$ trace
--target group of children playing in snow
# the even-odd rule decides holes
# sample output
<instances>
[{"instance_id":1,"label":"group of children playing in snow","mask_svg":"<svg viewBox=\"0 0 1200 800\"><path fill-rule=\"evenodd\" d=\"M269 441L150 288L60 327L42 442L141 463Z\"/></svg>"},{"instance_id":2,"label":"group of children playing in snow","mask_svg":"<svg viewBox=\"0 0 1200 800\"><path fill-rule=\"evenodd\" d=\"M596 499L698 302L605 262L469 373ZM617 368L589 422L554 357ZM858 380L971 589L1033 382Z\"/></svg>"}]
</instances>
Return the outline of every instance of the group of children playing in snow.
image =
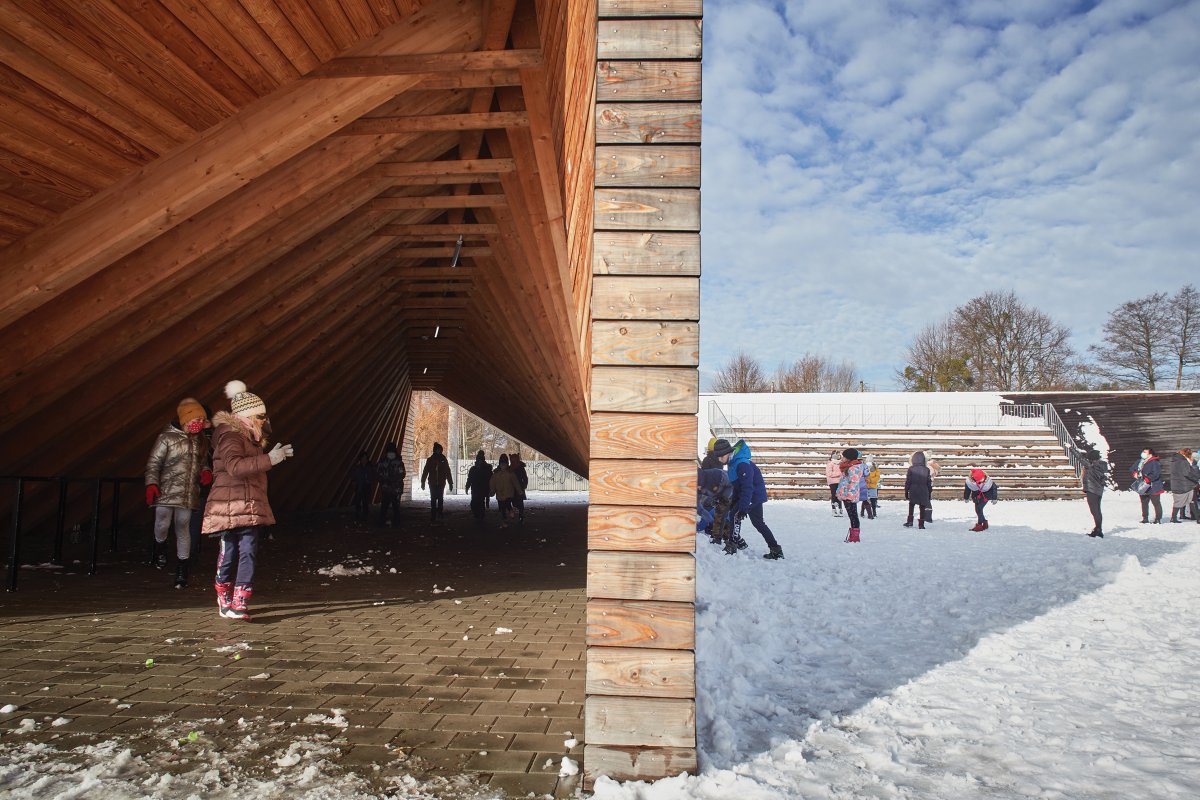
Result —
<instances>
[{"instance_id":1,"label":"group of children playing in snow","mask_svg":"<svg viewBox=\"0 0 1200 800\"><path fill-rule=\"evenodd\" d=\"M707 532L714 543L723 545L726 553L733 554L748 546L740 534L741 522L748 516L769 547L765 559L783 559L782 549L763 519L762 508L767 499L765 482L744 439L732 446L727 439L712 438L698 472L697 529ZM825 470L834 517L847 517L850 525L845 541L850 543L861 542L860 518L876 519L881 473L871 457L865 457L855 448L832 452ZM932 486L938 471L936 462L926 463L926 453L919 451L913 454L906 476L904 494L909 513L903 527L913 527L915 514L919 530L932 520ZM997 485L983 469L974 468L964 482L963 499L974 504L978 523L970 531L979 532L989 529L983 508L998 497Z\"/></svg>"}]
</instances>

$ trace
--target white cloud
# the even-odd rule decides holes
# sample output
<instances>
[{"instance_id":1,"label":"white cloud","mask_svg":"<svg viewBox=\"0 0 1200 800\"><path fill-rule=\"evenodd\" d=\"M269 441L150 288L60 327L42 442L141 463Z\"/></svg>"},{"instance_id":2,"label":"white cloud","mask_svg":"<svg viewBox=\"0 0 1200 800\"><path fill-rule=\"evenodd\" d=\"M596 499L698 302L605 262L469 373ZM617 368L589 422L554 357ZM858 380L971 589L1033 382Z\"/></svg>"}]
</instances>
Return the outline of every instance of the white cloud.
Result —
<instances>
[{"instance_id":1,"label":"white cloud","mask_svg":"<svg viewBox=\"0 0 1200 800\"><path fill-rule=\"evenodd\" d=\"M1094 310L1192 280L1200 243L1200 50L1200 2L1101 2L1085 13L1065 15L1062 5L1033 0L956 4L923 0L857 2L850 13L836 0L778 3L711 0L706 4L702 370L709 374L739 348L758 355L769 369L808 350L855 361L878 388L888 388L909 339L921 326L986 289L1012 289L1074 329L1079 350L1095 340L1103 321Z\"/></svg>"}]
</instances>

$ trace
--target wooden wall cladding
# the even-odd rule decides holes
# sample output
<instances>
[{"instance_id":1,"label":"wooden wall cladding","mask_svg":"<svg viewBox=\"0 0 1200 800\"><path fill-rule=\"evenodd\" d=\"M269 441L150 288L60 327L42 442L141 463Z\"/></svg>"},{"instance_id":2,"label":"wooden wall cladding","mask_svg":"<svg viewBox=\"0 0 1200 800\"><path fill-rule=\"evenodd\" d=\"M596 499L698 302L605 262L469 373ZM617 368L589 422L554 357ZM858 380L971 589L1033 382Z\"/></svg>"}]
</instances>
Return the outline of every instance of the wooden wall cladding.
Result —
<instances>
[{"instance_id":1,"label":"wooden wall cladding","mask_svg":"<svg viewBox=\"0 0 1200 800\"><path fill-rule=\"evenodd\" d=\"M652 552L694 552L696 534L694 513L692 509L591 505L589 509L589 549Z\"/></svg>"},{"instance_id":2,"label":"wooden wall cladding","mask_svg":"<svg viewBox=\"0 0 1200 800\"><path fill-rule=\"evenodd\" d=\"M596 140L598 144L687 144L700 142L702 123L701 107L699 103L605 103L596 110Z\"/></svg>"},{"instance_id":3,"label":"wooden wall cladding","mask_svg":"<svg viewBox=\"0 0 1200 800\"><path fill-rule=\"evenodd\" d=\"M693 602L695 598L695 558L690 554L666 554L610 551L594 551L589 553L587 571L587 594L589 598Z\"/></svg>"},{"instance_id":4,"label":"wooden wall cladding","mask_svg":"<svg viewBox=\"0 0 1200 800\"><path fill-rule=\"evenodd\" d=\"M695 747L695 701L666 698L590 696L585 713L585 725L589 744L625 746Z\"/></svg>"},{"instance_id":5,"label":"wooden wall cladding","mask_svg":"<svg viewBox=\"0 0 1200 800\"><path fill-rule=\"evenodd\" d=\"M589 647L618 647L659 648L673 650L692 650L695 644L694 609L690 603L674 602L591 599L587 607L587 643Z\"/></svg>"},{"instance_id":6,"label":"wooden wall cladding","mask_svg":"<svg viewBox=\"0 0 1200 800\"><path fill-rule=\"evenodd\" d=\"M637 458L691 460L696 456L696 429L693 421L689 421L685 415L671 414L610 413L592 413L591 418L591 437L590 458L595 459Z\"/></svg>"},{"instance_id":7,"label":"wooden wall cladding","mask_svg":"<svg viewBox=\"0 0 1200 800\"><path fill-rule=\"evenodd\" d=\"M675 233L644 231L629 232L596 231L593 252L593 270L596 275L700 275L700 236L696 233Z\"/></svg>"},{"instance_id":8,"label":"wooden wall cladding","mask_svg":"<svg viewBox=\"0 0 1200 800\"><path fill-rule=\"evenodd\" d=\"M695 697L694 652L635 648L592 648L587 652L586 673L586 690L589 694L604 695L661 697L690 699Z\"/></svg>"},{"instance_id":9,"label":"wooden wall cladding","mask_svg":"<svg viewBox=\"0 0 1200 800\"><path fill-rule=\"evenodd\" d=\"M648 363L684 366L694 366L698 365L699 345L699 329L697 323L684 322L632 321L594 322L592 334L592 360L595 365L619 365L630 366Z\"/></svg>"},{"instance_id":10,"label":"wooden wall cladding","mask_svg":"<svg viewBox=\"0 0 1200 800\"><path fill-rule=\"evenodd\" d=\"M591 410L588 593L588 666L584 771L586 787L599 775L650 780L695 768L695 493L699 342L701 69L701 3L697 0L598 0L594 181L591 316Z\"/></svg>"}]
</instances>

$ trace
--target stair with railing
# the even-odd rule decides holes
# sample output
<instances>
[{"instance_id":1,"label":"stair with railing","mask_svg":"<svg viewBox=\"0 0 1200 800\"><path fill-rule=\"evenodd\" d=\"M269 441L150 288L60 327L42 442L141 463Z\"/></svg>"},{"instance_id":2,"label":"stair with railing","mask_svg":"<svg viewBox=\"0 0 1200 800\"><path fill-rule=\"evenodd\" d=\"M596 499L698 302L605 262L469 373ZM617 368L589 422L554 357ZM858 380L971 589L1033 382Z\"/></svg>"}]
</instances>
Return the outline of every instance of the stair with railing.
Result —
<instances>
[{"instance_id":1,"label":"stair with railing","mask_svg":"<svg viewBox=\"0 0 1200 800\"><path fill-rule=\"evenodd\" d=\"M885 500L902 498L905 476L913 452L922 451L941 468L934 485L934 498L947 499L961 496L965 479L973 468L982 468L994 479L1005 499L1061 499L1077 497L1080 490L1076 470L1053 430L1047 427L956 429L934 428L840 428L760 426L738 426L737 433L747 441L766 481L769 495L776 498L828 498L825 466L831 454L852 446L875 461L881 472L880 497Z\"/></svg>"}]
</instances>

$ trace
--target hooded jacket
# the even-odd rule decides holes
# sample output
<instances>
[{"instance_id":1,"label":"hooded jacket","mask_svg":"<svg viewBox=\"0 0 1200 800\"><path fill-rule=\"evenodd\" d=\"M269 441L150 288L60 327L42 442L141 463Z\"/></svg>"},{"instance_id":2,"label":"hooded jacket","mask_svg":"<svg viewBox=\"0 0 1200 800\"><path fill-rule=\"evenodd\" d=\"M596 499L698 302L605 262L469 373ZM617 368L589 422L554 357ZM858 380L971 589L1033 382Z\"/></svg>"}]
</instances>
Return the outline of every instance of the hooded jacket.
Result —
<instances>
[{"instance_id":1,"label":"hooded jacket","mask_svg":"<svg viewBox=\"0 0 1200 800\"><path fill-rule=\"evenodd\" d=\"M842 475L839 461L831 459L825 464L825 473L828 484L836 484L840 482Z\"/></svg>"},{"instance_id":2,"label":"hooded jacket","mask_svg":"<svg viewBox=\"0 0 1200 800\"><path fill-rule=\"evenodd\" d=\"M161 493L154 506L194 509L199 509L200 490L198 479L201 471L206 465L208 442L203 434L189 434L170 422L158 436L146 465L145 474L145 486L157 485Z\"/></svg>"},{"instance_id":3,"label":"hooded jacket","mask_svg":"<svg viewBox=\"0 0 1200 800\"><path fill-rule=\"evenodd\" d=\"M752 505L765 503L768 499L765 482L759 468L751 460L751 450L744 440L738 440L727 466L729 478L733 486L733 497L738 513L747 513Z\"/></svg>"},{"instance_id":4,"label":"hooded jacket","mask_svg":"<svg viewBox=\"0 0 1200 800\"><path fill-rule=\"evenodd\" d=\"M496 497L498 501L507 501L520 495L521 489L517 476L509 465L500 465L493 473L488 484L490 490Z\"/></svg>"},{"instance_id":5,"label":"hooded jacket","mask_svg":"<svg viewBox=\"0 0 1200 800\"><path fill-rule=\"evenodd\" d=\"M873 490L879 487L881 476L877 465L873 463L869 465L866 476L866 487Z\"/></svg>"},{"instance_id":6,"label":"hooded jacket","mask_svg":"<svg viewBox=\"0 0 1200 800\"><path fill-rule=\"evenodd\" d=\"M926 460L923 452L918 451L913 454L910 467L906 473L904 495L906 500L921 507L927 507L931 505L932 488L932 477L930 471L926 466Z\"/></svg>"},{"instance_id":7,"label":"hooded jacket","mask_svg":"<svg viewBox=\"0 0 1200 800\"><path fill-rule=\"evenodd\" d=\"M272 467L269 456L264 452L262 445L251 440L251 433L237 417L227 412L219 412L214 416L213 453L213 467L214 481L204 510L202 534L212 534L240 528L274 524L275 520L267 498L267 473Z\"/></svg>"},{"instance_id":8,"label":"hooded jacket","mask_svg":"<svg viewBox=\"0 0 1200 800\"><path fill-rule=\"evenodd\" d=\"M468 472L465 488L470 492L473 498L485 498L491 495L490 483L493 471L489 463L482 456L477 456L475 463Z\"/></svg>"},{"instance_id":9,"label":"hooded jacket","mask_svg":"<svg viewBox=\"0 0 1200 800\"><path fill-rule=\"evenodd\" d=\"M378 463L375 469L375 475L380 485L380 490L386 494L398 496L403 493L404 482L406 477L406 468L402 459L397 452L397 458L388 458L388 453L385 453Z\"/></svg>"},{"instance_id":10,"label":"hooded jacket","mask_svg":"<svg viewBox=\"0 0 1200 800\"><path fill-rule=\"evenodd\" d=\"M440 445L435 444L432 455L427 459L421 475L421 485L423 489L428 482L431 493L439 493L443 491L448 483L451 491L453 491L453 482L448 461Z\"/></svg>"}]
</instances>

